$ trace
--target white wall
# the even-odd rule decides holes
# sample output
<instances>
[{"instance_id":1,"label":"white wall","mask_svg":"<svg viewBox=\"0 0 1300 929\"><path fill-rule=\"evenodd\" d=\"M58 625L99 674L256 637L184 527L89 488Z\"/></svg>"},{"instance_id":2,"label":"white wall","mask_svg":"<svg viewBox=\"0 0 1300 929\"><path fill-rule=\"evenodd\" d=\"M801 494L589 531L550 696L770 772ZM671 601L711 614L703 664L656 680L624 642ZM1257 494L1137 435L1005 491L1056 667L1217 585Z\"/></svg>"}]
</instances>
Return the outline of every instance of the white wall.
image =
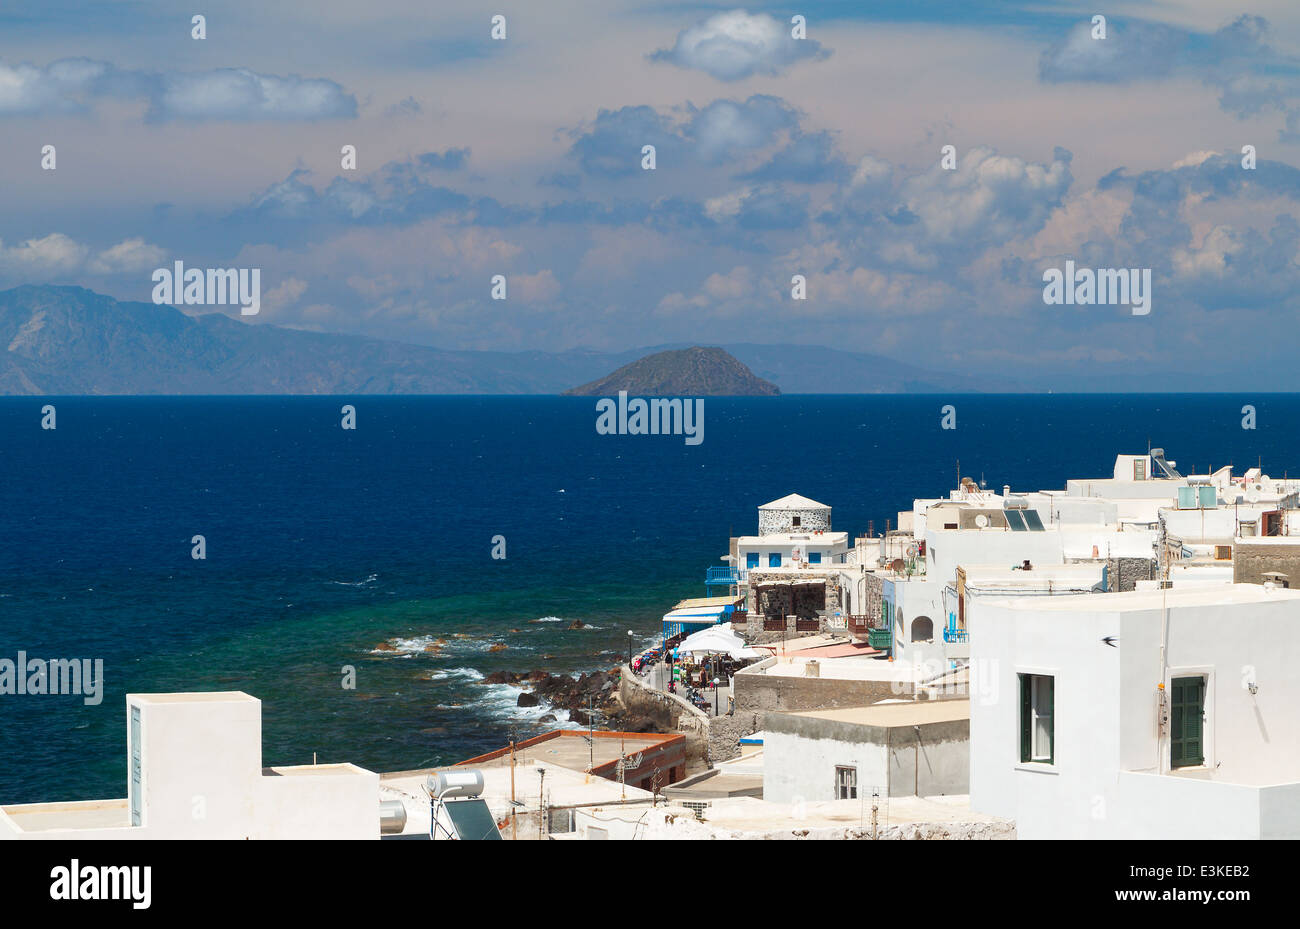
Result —
<instances>
[{"instance_id":1,"label":"white wall","mask_svg":"<svg viewBox=\"0 0 1300 929\"><path fill-rule=\"evenodd\" d=\"M835 800L835 766L840 765L857 766L858 796L870 795L871 788L880 787L883 793L888 789L889 767L888 749L882 744L851 742L828 739L813 739L794 734L768 731L764 733L763 757L764 765L764 800L786 804Z\"/></svg>"},{"instance_id":2,"label":"white wall","mask_svg":"<svg viewBox=\"0 0 1300 929\"><path fill-rule=\"evenodd\" d=\"M120 808L120 827L84 828L79 822L105 822L105 815L89 815L94 803L16 805L8 808L15 816L0 813L0 838L76 839L379 839L379 775L351 765L328 765L286 768L284 774L263 773L261 754L261 702L245 694L233 693L191 699L166 699L177 695L128 695L126 749L128 784L130 777L130 718L132 705L141 710L142 772L142 824L130 827L129 801L100 801ZM24 810L58 809L65 828L29 832L21 831Z\"/></svg>"},{"instance_id":3,"label":"white wall","mask_svg":"<svg viewBox=\"0 0 1300 929\"><path fill-rule=\"evenodd\" d=\"M1160 608L1118 610L1116 598L1152 597L1148 594L1111 594L1088 597L1092 609L1034 610L1032 602L976 601L968 615L972 662L971 791L972 809L1016 819L1021 838L1120 837L1256 837L1262 834L1261 808L1300 794L1300 717L1293 710L1300 701L1300 679L1294 673L1294 657L1300 653L1300 600L1293 591L1277 591L1274 600L1214 604L1214 591L1191 592L1170 608L1166 691L1173 677L1206 674L1205 766L1168 774L1169 737L1156 737L1156 685L1160 678ZM1048 766L1019 763L1018 672L1055 675L1055 764ZM1300 811L1270 824L1274 832L1300 838ZM1258 693L1252 696L1242 683L1247 677L1258 681ZM990 681L996 686L989 698L978 697ZM1115 636L1114 648L1101 640Z\"/></svg>"}]
</instances>

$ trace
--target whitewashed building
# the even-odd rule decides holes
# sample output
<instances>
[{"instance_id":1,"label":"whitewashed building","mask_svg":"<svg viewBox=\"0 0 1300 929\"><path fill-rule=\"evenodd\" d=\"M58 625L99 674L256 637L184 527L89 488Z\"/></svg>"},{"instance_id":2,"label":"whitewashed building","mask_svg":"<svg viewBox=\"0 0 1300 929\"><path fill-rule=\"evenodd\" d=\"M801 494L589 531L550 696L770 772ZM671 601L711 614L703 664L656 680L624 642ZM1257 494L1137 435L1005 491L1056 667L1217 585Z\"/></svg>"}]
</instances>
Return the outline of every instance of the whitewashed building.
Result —
<instances>
[{"instance_id":1,"label":"whitewashed building","mask_svg":"<svg viewBox=\"0 0 1300 929\"><path fill-rule=\"evenodd\" d=\"M970 795L973 810L1015 820L1020 838L1300 838L1300 679L1294 672L1300 653L1300 592L1255 583L1083 596L978 601L969 614L972 693Z\"/></svg>"},{"instance_id":2,"label":"whitewashed building","mask_svg":"<svg viewBox=\"0 0 1300 929\"><path fill-rule=\"evenodd\" d=\"M962 699L916 701L900 700L878 702L869 706L766 714L763 739L763 799L776 803L818 802L879 797L959 795L967 794L969 763L969 701Z\"/></svg>"},{"instance_id":3,"label":"whitewashed building","mask_svg":"<svg viewBox=\"0 0 1300 929\"><path fill-rule=\"evenodd\" d=\"M126 701L128 797L116 799L41 803L0 806L0 839L378 839L380 834L380 775L347 763L262 768L261 701L243 692L129 694Z\"/></svg>"}]
</instances>

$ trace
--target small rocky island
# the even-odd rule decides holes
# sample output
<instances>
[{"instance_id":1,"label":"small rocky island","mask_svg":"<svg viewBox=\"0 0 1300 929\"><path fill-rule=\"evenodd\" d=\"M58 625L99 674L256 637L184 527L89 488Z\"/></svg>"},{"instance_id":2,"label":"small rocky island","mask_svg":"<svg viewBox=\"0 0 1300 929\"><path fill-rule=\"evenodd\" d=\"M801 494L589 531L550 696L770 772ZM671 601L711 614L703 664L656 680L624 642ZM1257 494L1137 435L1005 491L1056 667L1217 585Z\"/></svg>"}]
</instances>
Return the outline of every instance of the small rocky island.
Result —
<instances>
[{"instance_id":1,"label":"small rocky island","mask_svg":"<svg viewBox=\"0 0 1300 929\"><path fill-rule=\"evenodd\" d=\"M620 390L632 395L653 397L756 396L775 396L781 393L776 385L757 376L745 365L720 347L697 347L659 352L645 357L622 367L607 376L564 392L565 396L615 396Z\"/></svg>"}]
</instances>

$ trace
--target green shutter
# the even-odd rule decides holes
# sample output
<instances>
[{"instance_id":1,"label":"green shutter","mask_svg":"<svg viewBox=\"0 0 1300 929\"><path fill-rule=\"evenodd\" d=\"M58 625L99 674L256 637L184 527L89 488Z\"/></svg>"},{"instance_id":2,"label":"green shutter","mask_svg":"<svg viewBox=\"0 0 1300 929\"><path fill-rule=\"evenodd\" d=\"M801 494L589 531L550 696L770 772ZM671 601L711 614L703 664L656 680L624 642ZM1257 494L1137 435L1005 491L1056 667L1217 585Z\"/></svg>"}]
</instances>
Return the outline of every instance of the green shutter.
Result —
<instances>
[{"instance_id":1,"label":"green shutter","mask_svg":"<svg viewBox=\"0 0 1300 929\"><path fill-rule=\"evenodd\" d=\"M1171 768L1204 764L1204 709L1205 683L1202 677L1174 678L1171 683Z\"/></svg>"},{"instance_id":2,"label":"green shutter","mask_svg":"<svg viewBox=\"0 0 1300 929\"><path fill-rule=\"evenodd\" d=\"M1020 693L1020 756L1023 763L1031 760L1032 732L1032 680L1030 675L1018 674Z\"/></svg>"},{"instance_id":3,"label":"green shutter","mask_svg":"<svg viewBox=\"0 0 1300 929\"><path fill-rule=\"evenodd\" d=\"M1054 677L1045 677L1046 685L1046 697L1047 705L1046 710L1049 721L1048 725L1049 755L1048 764L1054 764L1054 751L1055 747L1054 730L1055 713L1054 708Z\"/></svg>"}]
</instances>

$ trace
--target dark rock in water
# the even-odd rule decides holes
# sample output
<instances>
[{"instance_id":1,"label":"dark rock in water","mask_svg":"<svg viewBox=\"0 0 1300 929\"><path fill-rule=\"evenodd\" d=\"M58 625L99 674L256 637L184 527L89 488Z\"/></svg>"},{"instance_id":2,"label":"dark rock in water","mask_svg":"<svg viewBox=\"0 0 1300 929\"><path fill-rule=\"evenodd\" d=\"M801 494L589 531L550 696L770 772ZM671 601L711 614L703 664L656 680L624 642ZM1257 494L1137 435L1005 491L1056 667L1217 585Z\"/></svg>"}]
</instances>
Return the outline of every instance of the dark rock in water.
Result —
<instances>
[{"instance_id":1,"label":"dark rock in water","mask_svg":"<svg viewBox=\"0 0 1300 929\"><path fill-rule=\"evenodd\" d=\"M508 684L515 683L520 677L513 672L505 671L494 671L485 676L483 680L483 684Z\"/></svg>"},{"instance_id":2,"label":"dark rock in water","mask_svg":"<svg viewBox=\"0 0 1300 929\"><path fill-rule=\"evenodd\" d=\"M578 725L587 726L590 722L590 718L587 713L579 709L569 709L569 721Z\"/></svg>"},{"instance_id":3,"label":"dark rock in water","mask_svg":"<svg viewBox=\"0 0 1300 929\"><path fill-rule=\"evenodd\" d=\"M554 723L558 721L556 715L548 713L544 715L539 718L539 723Z\"/></svg>"},{"instance_id":4,"label":"dark rock in water","mask_svg":"<svg viewBox=\"0 0 1300 929\"><path fill-rule=\"evenodd\" d=\"M570 623L567 627L568 630L577 630L585 628L587 624L580 620L575 619L574 621Z\"/></svg>"},{"instance_id":5,"label":"dark rock in water","mask_svg":"<svg viewBox=\"0 0 1300 929\"><path fill-rule=\"evenodd\" d=\"M598 671L589 675L584 675L581 682L584 693L593 694L598 694L612 686L612 682L608 673L603 671Z\"/></svg>"},{"instance_id":6,"label":"dark rock in water","mask_svg":"<svg viewBox=\"0 0 1300 929\"><path fill-rule=\"evenodd\" d=\"M535 670L526 676L530 682L535 682L547 679L550 676L548 672L540 670Z\"/></svg>"},{"instance_id":7,"label":"dark rock in water","mask_svg":"<svg viewBox=\"0 0 1300 929\"><path fill-rule=\"evenodd\" d=\"M538 705L540 701L536 694L528 692L524 692L518 696L517 703L517 707L534 707Z\"/></svg>"}]
</instances>

